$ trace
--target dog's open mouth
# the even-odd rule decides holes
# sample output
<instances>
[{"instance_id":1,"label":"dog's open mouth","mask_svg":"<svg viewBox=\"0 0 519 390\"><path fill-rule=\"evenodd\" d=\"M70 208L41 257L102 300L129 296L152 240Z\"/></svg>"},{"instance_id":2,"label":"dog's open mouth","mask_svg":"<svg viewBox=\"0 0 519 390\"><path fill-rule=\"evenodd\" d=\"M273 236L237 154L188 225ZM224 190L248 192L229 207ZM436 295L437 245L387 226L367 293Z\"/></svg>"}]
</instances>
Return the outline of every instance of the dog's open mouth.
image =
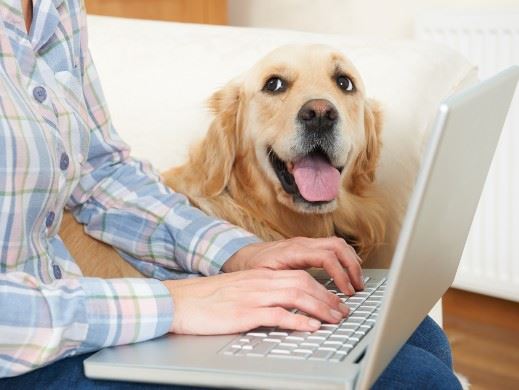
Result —
<instances>
[{"instance_id":1,"label":"dog's open mouth","mask_svg":"<svg viewBox=\"0 0 519 390\"><path fill-rule=\"evenodd\" d=\"M331 164L330 159L326 153L319 147L314 148L310 153L292 162L285 162L278 157L271 147L268 147L267 152L272 166L284 190L288 193L294 195L297 199L314 204L321 204L331 202L337 197L340 184L340 177L343 167L335 167Z\"/></svg>"}]
</instances>

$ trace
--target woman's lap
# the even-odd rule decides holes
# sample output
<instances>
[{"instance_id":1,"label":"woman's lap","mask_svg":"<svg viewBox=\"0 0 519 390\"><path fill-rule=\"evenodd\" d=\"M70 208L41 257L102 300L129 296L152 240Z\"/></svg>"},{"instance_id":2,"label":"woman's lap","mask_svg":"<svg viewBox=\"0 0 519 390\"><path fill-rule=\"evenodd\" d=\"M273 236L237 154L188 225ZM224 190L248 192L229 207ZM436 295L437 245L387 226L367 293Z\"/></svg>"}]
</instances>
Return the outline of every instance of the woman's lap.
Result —
<instances>
[{"instance_id":1,"label":"woman's lap","mask_svg":"<svg viewBox=\"0 0 519 390\"><path fill-rule=\"evenodd\" d=\"M452 370L450 349L445 333L427 316L385 370L375 384L374 389L438 389L461 389L460 385ZM91 354L87 354L61 360L48 366L17 377L0 380L0 388L11 388L19 390L39 388L62 390L63 389L85 390L98 389L109 390L113 389L128 390L139 389L143 390L176 389L195 389L191 387L175 386L167 386L148 384L124 382L92 380L85 377L83 371L83 361Z\"/></svg>"},{"instance_id":2,"label":"woman's lap","mask_svg":"<svg viewBox=\"0 0 519 390\"><path fill-rule=\"evenodd\" d=\"M426 317L404 345L381 375L372 389L461 389L461 385L452 369L452 361L450 345L444 332L430 317Z\"/></svg>"}]
</instances>

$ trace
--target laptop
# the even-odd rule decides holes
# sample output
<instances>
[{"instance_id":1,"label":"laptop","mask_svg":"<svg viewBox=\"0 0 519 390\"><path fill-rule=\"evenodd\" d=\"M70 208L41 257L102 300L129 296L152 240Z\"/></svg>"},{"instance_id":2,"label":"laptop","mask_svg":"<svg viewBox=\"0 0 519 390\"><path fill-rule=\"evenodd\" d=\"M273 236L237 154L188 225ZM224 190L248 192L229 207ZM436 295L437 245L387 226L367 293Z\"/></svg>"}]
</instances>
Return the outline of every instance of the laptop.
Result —
<instances>
[{"instance_id":1,"label":"laptop","mask_svg":"<svg viewBox=\"0 0 519 390\"><path fill-rule=\"evenodd\" d=\"M342 295L324 272L318 270L312 274L330 290L338 294L350 308L350 316L338 324L324 324L315 332L297 332L274 328L260 328L237 335L209 336L167 335L157 339L136 344L105 348L84 361L85 374L88 378L231 388L265 388L366 389L372 386L387 365L453 281L491 162L519 77L519 66L514 66L443 101L440 105L401 230L390 270L365 270L365 290L350 297Z\"/></svg>"}]
</instances>

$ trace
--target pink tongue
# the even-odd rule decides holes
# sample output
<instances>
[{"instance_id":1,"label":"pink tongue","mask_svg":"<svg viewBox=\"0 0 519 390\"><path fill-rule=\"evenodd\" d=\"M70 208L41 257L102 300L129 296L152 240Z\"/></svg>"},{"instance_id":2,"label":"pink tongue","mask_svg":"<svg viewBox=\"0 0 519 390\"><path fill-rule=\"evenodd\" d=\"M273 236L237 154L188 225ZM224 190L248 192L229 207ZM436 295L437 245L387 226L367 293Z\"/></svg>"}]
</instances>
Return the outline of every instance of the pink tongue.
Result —
<instances>
[{"instance_id":1,"label":"pink tongue","mask_svg":"<svg viewBox=\"0 0 519 390\"><path fill-rule=\"evenodd\" d=\"M294 164L293 174L300 193L308 201L330 201L336 198L338 193L340 177L340 172L329 163L325 158L318 156L307 156L300 160Z\"/></svg>"}]
</instances>

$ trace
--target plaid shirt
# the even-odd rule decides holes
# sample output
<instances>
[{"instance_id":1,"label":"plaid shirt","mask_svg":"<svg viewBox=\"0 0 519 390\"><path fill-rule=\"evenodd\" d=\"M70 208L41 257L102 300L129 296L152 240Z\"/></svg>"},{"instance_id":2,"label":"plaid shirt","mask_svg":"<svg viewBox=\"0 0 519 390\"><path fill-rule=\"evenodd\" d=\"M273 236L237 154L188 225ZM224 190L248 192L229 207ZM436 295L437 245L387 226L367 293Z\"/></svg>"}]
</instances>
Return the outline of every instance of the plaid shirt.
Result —
<instances>
[{"instance_id":1,"label":"plaid shirt","mask_svg":"<svg viewBox=\"0 0 519 390\"><path fill-rule=\"evenodd\" d=\"M77 0L35 0L30 35L26 31L20 0L0 0L0 373L0 377L14 376L68 356L109 346L151 339L167 332L173 317L173 303L167 289L157 279L217 274L225 260L246 244L257 241L256 237L228 223L210 218L189 205L185 197L166 188L148 164L130 158L127 146L114 131L87 44L84 6ZM89 234L116 247L124 257L153 279L120 279L106 280L84 277L57 235L64 207L70 209Z\"/></svg>"}]
</instances>

